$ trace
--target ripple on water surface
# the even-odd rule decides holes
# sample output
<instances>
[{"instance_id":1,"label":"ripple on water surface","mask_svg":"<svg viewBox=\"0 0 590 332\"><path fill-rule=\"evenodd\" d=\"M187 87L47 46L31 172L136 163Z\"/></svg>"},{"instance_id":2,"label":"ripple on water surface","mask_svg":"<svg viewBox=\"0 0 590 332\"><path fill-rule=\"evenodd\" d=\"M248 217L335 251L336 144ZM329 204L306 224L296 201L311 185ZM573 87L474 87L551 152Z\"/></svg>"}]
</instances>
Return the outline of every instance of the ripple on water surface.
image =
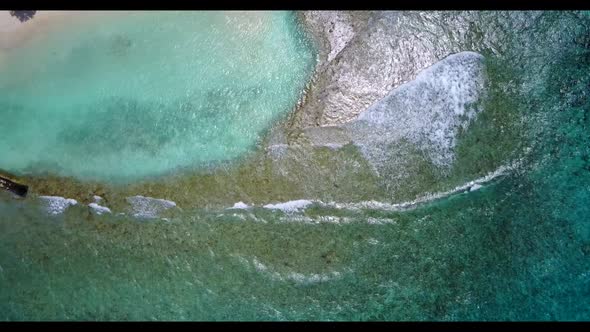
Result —
<instances>
[{"instance_id":1,"label":"ripple on water surface","mask_svg":"<svg viewBox=\"0 0 590 332\"><path fill-rule=\"evenodd\" d=\"M284 12L248 13L204 12L138 12L110 19L108 24L92 21L64 30L57 29L43 37L8 52L0 69L0 132L0 154L4 157L2 167L17 173L50 172L79 178L114 181L129 180L166 173L175 169L236 158L251 149L271 123L294 107L312 71L314 59L313 51L297 25L293 14Z\"/></svg>"}]
</instances>

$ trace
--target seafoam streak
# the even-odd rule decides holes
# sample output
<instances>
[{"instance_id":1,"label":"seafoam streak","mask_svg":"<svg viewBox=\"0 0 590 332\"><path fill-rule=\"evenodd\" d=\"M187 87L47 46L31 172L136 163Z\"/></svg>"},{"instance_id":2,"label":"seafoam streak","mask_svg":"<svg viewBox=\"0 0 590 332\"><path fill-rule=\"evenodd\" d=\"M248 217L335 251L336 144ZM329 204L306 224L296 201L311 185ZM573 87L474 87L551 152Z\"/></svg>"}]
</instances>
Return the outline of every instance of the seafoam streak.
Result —
<instances>
[{"instance_id":1,"label":"seafoam streak","mask_svg":"<svg viewBox=\"0 0 590 332\"><path fill-rule=\"evenodd\" d=\"M311 205L318 205L324 207L348 210L357 210L366 209L390 211L405 211L414 209L424 204L453 195L466 192L472 192L480 189L487 183L504 175L518 167L522 164L522 159L509 164L501 166L495 170L482 177L466 183L446 191L432 193L428 193L411 201L399 203L391 203L375 201L366 201L351 203L325 202L318 200L296 200L280 203L263 205L262 207L267 209L280 210L289 215L303 211ZM291 216L279 219L285 221L311 223L315 224L324 222L333 223L349 222L350 220L346 218L342 218L321 216L318 218L314 218L303 216ZM236 209L251 208L256 205L246 205L239 201L231 208ZM384 222L373 222L376 224L381 224Z\"/></svg>"},{"instance_id":2,"label":"seafoam streak","mask_svg":"<svg viewBox=\"0 0 590 332\"><path fill-rule=\"evenodd\" d=\"M96 203L90 203L88 206L96 213L99 215L103 214L104 213L111 213L112 211L107 207L102 206Z\"/></svg>"},{"instance_id":3,"label":"seafoam streak","mask_svg":"<svg viewBox=\"0 0 590 332\"><path fill-rule=\"evenodd\" d=\"M253 268L257 271L276 281L283 281L281 282L289 281L306 285L335 280L342 278L343 272L337 271L333 271L325 273L304 273L296 272L280 273L271 268L260 261L255 256L251 261L239 255L231 255L248 268Z\"/></svg>"}]
</instances>

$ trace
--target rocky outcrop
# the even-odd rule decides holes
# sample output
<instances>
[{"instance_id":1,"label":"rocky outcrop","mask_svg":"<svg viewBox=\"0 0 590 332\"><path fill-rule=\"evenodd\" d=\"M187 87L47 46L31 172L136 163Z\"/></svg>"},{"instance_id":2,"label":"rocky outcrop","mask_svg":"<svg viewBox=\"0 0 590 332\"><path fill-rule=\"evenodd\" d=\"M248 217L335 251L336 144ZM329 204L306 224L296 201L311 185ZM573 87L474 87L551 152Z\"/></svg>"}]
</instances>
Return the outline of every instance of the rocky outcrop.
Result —
<instances>
[{"instance_id":1,"label":"rocky outcrop","mask_svg":"<svg viewBox=\"0 0 590 332\"><path fill-rule=\"evenodd\" d=\"M353 141L382 177L389 173L398 177L409 168L403 166L407 158L403 153L408 143L429 159L432 164L440 168L449 168L454 160L454 149L457 143L459 129L467 130L469 125L483 109L482 100L485 96L485 73L484 56L474 52L462 52L449 56L419 73L415 79L397 88L363 112L353 121L345 125Z\"/></svg>"},{"instance_id":2,"label":"rocky outcrop","mask_svg":"<svg viewBox=\"0 0 590 332\"><path fill-rule=\"evenodd\" d=\"M320 53L315 78L302 106L291 119L291 126L298 128L339 125L350 121L374 103L385 96L393 89L415 78L419 72L451 54L463 51L471 51L502 56L508 44L505 39L518 32L529 29L542 14L538 12L512 13L494 12L324 12L307 11L300 13L301 20L314 39Z\"/></svg>"},{"instance_id":3,"label":"rocky outcrop","mask_svg":"<svg viewBox=\"0 0 590 332\"><path fill-rule=\"evenodd\" d=\"M0 189L3 189L8 191L18 196L22 197L26 197L28 192L28 186L26 185L20 184L12 180L7 177L0 174Z\"/></svg>"}]
</instances>

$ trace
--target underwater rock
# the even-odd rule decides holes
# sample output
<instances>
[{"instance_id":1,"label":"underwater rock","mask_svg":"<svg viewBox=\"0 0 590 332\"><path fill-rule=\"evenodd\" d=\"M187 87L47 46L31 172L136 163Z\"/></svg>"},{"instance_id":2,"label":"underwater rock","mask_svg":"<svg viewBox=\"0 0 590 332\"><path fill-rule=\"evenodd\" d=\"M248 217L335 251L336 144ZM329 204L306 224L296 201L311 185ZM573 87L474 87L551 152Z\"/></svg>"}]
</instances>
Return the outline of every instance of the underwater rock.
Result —
<instances>
[{"instance_id":1,"label":"underwater rock","mask_svg":"<svg viewBox=\"0 0 590 332\"><path fill-rule=\"evenodd\" d=\"M22 197L26 197L26 196L28 192L28 186L26 185L20 184L13 181L7 178L0 176L0 189L4 189L18 196Z\"/></svg>"},{"instance_id":2,"label":"underwater rock","mask_svg":"<svg viewBox=\"0 0 590 332\"><path fill-rule=\"evenodd\" d=\"M62 213L70 206L76 205L79 203L75 199L71 199L58 196L39 196L39 198L45 201L47 210L51 215L57 215Z\"/></svg>"},{"instance_id":3,"label":"underwater rock","mask_svg":"<svg viewBox=\"0 0 590 332\"><path fill-rule=\"evenodd\" d=\"M300 14L301 21L312 36L320 53L314 81L306 97L306 101L293 117L292 126L299 128L337 125L349 122L375 102L384 97L393 89L415 78L420 71L452 54L464 51L482 52L500 55L506 51L508 32L527 31L542 13L536 12L511 13L507 12L398 12L392 11L366 12L327 12L305 11ZM493 31L484 35L483 31Z\"/></svg>"},{"instance_id":4,"label":"underwater rock","mask_svg":"<svg viewBox=\"0 0 590 332\"><path fill-rule=\"evenodd\" d=\"M133 43L130 38L127 37L122 35L117 35L112 38L112 41L110 47L110 51L113 55L120 56L124 56Z\"/></svg>"},{"instance_id":5,"label":"underwater rock","mask_svg":"<svg viewBox=\"0 0 590 332\"><path fill-rule=\"evenodd\" d=\"M176 207L176 203L168 200L162 199L158 199L150 197L146 197L139 195L138 196L128 197L127 201L131 206L131 212L134 217L151 219L149 218L159 218L159 214L171 208Z\"/></svg>"}]
</instances>

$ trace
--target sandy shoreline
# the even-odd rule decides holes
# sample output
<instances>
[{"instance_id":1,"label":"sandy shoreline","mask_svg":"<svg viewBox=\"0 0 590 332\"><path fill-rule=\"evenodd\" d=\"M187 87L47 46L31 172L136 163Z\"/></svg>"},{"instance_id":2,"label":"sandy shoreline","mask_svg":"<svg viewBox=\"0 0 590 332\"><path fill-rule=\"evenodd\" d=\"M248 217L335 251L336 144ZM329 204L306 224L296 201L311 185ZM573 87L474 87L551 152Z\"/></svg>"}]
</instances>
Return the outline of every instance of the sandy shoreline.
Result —
<instances>
[{"instance_id":1,"label":"sandy shoreline","mask_svg":"<svg viewBox=\"0 0 590 332\"><path fill-rule=\"evenodd\" d=\"M58 11L38 11L34 17L24 22L20 22L17 18L10 15L9 11L0 11L0 49L6 50L15 47L24 42L31 39L33 36L42 34L44 32L49 28L60 25L67 21L71 18L75 17L76 12Z\"/></svg>"},{"instance_id":2,"label":"sandy shoreline","mask_svg":"<svg viewBox=\"0 0 590 332\"><path fill-rule=\"evenodd\" d=\"M72 24L83 22L89 22L94 19L98 18L102 19L115 16L129 14L125 11L38 11L33 18L21 23L16 17L11 16L9 11L0 11L0 51L6 51L10 49L21 45L35 38L41 38L45 35L57 29L66 27Z\"/></svg>"}]
</instances>

